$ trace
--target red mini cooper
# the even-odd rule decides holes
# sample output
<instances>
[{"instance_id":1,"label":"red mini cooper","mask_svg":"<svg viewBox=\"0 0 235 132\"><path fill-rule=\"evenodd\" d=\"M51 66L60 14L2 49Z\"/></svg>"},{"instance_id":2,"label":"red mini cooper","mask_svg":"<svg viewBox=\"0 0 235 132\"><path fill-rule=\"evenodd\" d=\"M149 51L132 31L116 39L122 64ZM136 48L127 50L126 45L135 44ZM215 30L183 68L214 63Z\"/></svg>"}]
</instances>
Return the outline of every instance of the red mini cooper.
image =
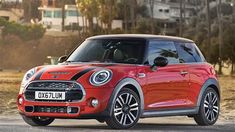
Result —
<instances>
[{"instance_id":1,"label":"red mini cooper","mask_svg":"<svg viewBox=\"0 0 235 132\"><path fill-rule=\"evenodd\" d=\"M46 126L53 122L55 118L78 119L95 119L101 122L106 122L111 128L120 129L126 129L135 126L140 118L167 116L186 116L194 118L198 125L213 125L218 119L220 108L220 91L216 73L212 65L208 64L200 51L193 41L187 39L175 37L151 35L129 34L124 35L107 35L91 37L84 42L68 56L63 56L58 60L62 62L58 65L36 67L28 71L25 75L23 79L17 102L19 111L26 123L33 126Z\"/></svg>"}]
</instances>

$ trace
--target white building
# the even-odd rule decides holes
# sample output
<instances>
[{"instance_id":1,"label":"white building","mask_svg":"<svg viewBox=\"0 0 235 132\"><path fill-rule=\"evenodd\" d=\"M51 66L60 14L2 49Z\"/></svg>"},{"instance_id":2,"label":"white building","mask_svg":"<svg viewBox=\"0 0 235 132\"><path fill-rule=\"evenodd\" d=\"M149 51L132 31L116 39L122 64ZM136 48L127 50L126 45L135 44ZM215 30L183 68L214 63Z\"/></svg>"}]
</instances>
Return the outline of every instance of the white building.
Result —
<instances>
[{"instance_id":1,"label":"white building","mask_svg":"<svg viewBox=\"0 0 235 132\"><path fill-rule=\"evenodd\" d=\"M42 24L46 27L51 30L57 30L61 31L62 27L62 8L48 7L39 7L39 11L40 9L42 13L42 15L40 23ZM83 26L81 25L82 19L79 14L77 10L75 5L66 5L65 8L65 17L64 22L65 26L67 26L79 23L79 26Z\"/></svg>"},{"instance_id":2,"label":"white building","mask_svg":"<svg viewBox=\"0 0 235 132\"><path fill-rule=\"evenodd\" d=\"M22 19L23 15L23 13L24 13L22 9L18 9L10 8L12 9L4 10L0 10L0 17L5 19L9 21L13 21L18 22Z\"/></svg>"},{"instance_id":3,"label":"white building","mask_svg":"<svg viewBox=\"0 0 235 132\"><path fill-rule=\"evenodd\" d=\"M43 6L45 7L39 7L39 9L42 13L42 15L40 23L44 25L44 26L48 28L48 30L52 30L61 31L62 29L62 10L61 8L51 7ZM87 21L86 23L85 20L81 15L77 9L76 5L65 5L65 16L64 23L65 27L72 27L75 25L79 25L79 27L85 27L85 25L89 26ZM121 28L122 30L122 20L113 20L112 25L112 29ZM97 24L97 19L94 18L93 21L94 24Z\"/></svg>"},{"instance_id":4,"label":"white building","mask_svg":"<svg viewBox=\"0 0 235 132\"><path fill-rule=\"evenodd\" d=\"M154 18L157 19L164 20L175 21L179 21L180 15L180 2L177 0L155 0L154 3ZM182 5L183 11L183 16L185 20L186 20L190 17L194 15L196 6L195 8L194 4L193 6L191 0L186 0L185 5ZM148 8L150 13L150 5L148 0L145 0L145 4Z\"/></svg>"}]
</instances>

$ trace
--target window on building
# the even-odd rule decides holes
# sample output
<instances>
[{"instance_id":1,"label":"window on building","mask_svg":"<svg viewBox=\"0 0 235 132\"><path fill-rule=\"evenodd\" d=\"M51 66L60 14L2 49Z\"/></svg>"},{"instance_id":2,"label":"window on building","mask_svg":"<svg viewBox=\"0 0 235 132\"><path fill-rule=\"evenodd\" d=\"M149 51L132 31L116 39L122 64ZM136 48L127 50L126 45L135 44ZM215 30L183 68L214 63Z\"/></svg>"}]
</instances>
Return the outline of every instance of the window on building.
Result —
<instances>
[{"instance_id":1,"label":"window on building","mask_svg":"<svg viewBox=\"0 0 235 132\"><path fill-rule=\"evenodd\" d=\"M67 12L67 16L78 16L80 14L75 10L68 10Z\"/></svg>"},{"instance_id":2,"label":"window on building","mask_svg":"<svg viewBox=\"0 0 235 132\"><path fill-rule=\"evenodd\" d=\"M54 18L62 18L62 11L54 11Z\"/></svg>"},{"instance_id":3,"label":"window on building","mask_svg":"<svg viewBox=\"0 0 235 132\"><path fill-rule=\"evenodd\" d=\"M43 13L43 17L46 17L51 18L52 16L52 11L44 11Z\"/></svg>"},{"instance_id":4,"label":"window on building","mask_svg":"<svg viewBox=\"0 0 235 132\"><path fill-rule=\"evenodd\" d=\"M159 12L163 12L163 9L159 9Z\"/></svg>"},{"instance_id":5,"label":"window on building","mask_svg":"<svg viewBox=\"0 0 235 132\"><path fill-rule=\"evenodd\" d=\"M159 41L155 40L157 41L150 41L149 46L148 61L150 65L153 65L154 59L158 57L163 57L167 58L169 64L174 64L179 63L178 55L176 49L175 44L174 46L174 42L168 41Z\"/></svg>"},{"instance_id":6,"label":"window on building","mask_svg":"<svg viewBox=\"0 0 235 132\"><path fill-rule=\"evenodd\" d=\"M169 13L169 9L165 9L165 13Z\"/></svg>"}]
</instances>

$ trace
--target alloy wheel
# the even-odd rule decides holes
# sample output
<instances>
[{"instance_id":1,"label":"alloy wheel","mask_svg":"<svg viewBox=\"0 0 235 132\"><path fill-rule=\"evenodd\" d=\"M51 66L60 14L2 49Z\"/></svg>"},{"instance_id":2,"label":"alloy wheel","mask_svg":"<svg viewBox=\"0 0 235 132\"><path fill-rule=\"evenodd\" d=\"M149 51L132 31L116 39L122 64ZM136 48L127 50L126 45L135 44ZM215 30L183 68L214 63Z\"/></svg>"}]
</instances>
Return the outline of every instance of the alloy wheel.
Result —
<instances>
[{"instance_id":1,"label":"alloy wheel","mask_svg":"<svg viewBox=\"0 0 235 132\"><path fill-rule=\"evenodd\" d=\"M124 126L127 126L132 124L137 120L139 112L139 104L136 98L130 93L124 93L120 95L116 98L116 99L114 107L114 115L116 119L119 123L120 124Z\"/></svg>"},{"instance_id":2,"label":"alloy wheel","mask_svg":"<svg viewBox=\"0 0 235 132\"><path fill-rule=\"evenodd\" d=\"M205 97L204 102L204 111L206 119L211 122L215 121L217 119L219 112L219 107L218 98L217 94L216 94L213 92L208 92Z\"/></svg>"}]
</instances>

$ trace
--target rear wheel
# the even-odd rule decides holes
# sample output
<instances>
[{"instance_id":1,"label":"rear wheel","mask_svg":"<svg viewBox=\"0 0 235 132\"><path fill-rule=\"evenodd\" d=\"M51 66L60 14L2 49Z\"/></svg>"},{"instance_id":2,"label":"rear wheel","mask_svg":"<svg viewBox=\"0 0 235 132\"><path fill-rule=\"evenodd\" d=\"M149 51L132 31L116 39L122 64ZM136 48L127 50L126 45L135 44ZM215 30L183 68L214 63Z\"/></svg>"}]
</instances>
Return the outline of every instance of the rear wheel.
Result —
<instances>
[{"instance_id":1,"label":"rear wheel","mask_svg":"<svg viewBox=\"0 0 235 132\"><path fill-rule=\"evenodd\" d=\"M109 127L116 129L125 129L130 128L136 125L139 119L140 115L140 100L137 94L133 91L125 88L119 92L115 100L115 101L112 111L112 116L106 119L106 122Z\"/></svg>"},{"instance_id":2,"label":"rear wheel","mask_svg":"<svg viewBox=\"0 0 235 132\"><path fill-rule=\"evenodd\" d=\"M54 118L44 117L30 117L23 115L22 116L23 120L28 124L32 126L46 126L50 124L54 121Z\"/></svg>"},{"instance_id":3,"label":"rear wheel","mask_svg":"<svg viewBox=\"0 0 235 132\"><path fill-rule=\"evenodd\" d=\"M194 119L198 125L213 125L217 121L219 114L220 103L218 94L214 89L209 87L205 92L202 97L201 104L200 103L199 113L193 117L195 118Z\"/></svg>"}]
</instances>

